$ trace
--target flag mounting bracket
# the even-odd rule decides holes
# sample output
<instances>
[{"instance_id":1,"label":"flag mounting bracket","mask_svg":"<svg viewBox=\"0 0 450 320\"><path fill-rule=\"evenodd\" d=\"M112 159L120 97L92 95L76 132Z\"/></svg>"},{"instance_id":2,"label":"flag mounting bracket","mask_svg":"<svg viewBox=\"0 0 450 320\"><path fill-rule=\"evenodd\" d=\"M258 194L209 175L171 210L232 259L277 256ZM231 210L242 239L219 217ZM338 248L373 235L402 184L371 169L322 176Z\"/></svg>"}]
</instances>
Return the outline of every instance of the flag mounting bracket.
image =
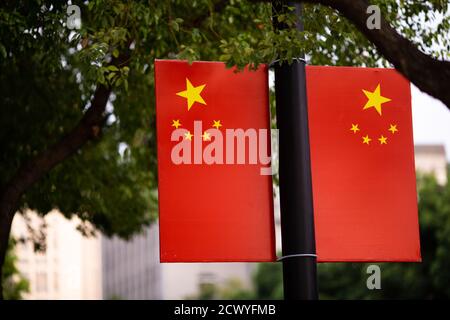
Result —
<instances>
[{"instance_id":1,"label":"flag mounting bracket","mask_svg":"<svg viewBox=\"0 0 450 320\"><path fill-rule=\"evenodd\" d=\"M317 258L317 254L309 253L306 253L302 254L293 254L287 255L277 258L277 262L281 261L288 258L299 257L313 257Z\"/></svg>"},{"instance_id":2,"label":"flag mounting bracket","mask_svg":"<svg viewBox=\"0 0 450 320\"><path fill-rule=\"evenodd\" d=\"M305 58L297 57L292 58L293 61L299 61L304 63L307 64L307 62ZM273 68L274 67L276 63L280 61L280 59L277 59L273 60L273 61L269 63L269 68Z\"/></svg>"}]
</instances>

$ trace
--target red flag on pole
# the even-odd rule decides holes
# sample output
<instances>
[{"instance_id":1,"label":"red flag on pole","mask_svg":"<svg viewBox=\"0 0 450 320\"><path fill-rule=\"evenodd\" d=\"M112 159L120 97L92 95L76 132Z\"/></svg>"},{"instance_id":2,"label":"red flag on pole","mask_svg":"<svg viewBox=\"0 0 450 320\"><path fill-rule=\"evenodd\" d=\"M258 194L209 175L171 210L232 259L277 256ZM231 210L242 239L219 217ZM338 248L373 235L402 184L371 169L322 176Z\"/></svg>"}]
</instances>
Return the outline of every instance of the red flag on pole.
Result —
<instances>
[{"instance_id":1,"label":"red flag on pole","mask_svg":"<svg viewBox=\"0 0 450 320\"><path fill-rule=\"evenodd\" d=\"M318 260L322 262L337 261L421 261L420 249L411 111L410 83L394 70L344 67L320 67L308 66L307 71L307 86L315 224L315 231Z\"/></svg>"},{"instance_id":2,"label":"red flag on pole","mask_svg":"<svg viewBox=\"0 0 450 320\"><path fill-rule=\"evenodd\" d=\"M156 60L155 67L157 122L159 210L160 236L160 257L162 262L214 262L237 261L275 261L275 248L273 218L272 177L268 174L270 170L270 120L268 104L268 83L267 66L262 66L256 71L245 70L236 74L233 69L227 69L223 63L207 62L195 62L191 65L182 61Z\"/></svg>"}]
</instances>

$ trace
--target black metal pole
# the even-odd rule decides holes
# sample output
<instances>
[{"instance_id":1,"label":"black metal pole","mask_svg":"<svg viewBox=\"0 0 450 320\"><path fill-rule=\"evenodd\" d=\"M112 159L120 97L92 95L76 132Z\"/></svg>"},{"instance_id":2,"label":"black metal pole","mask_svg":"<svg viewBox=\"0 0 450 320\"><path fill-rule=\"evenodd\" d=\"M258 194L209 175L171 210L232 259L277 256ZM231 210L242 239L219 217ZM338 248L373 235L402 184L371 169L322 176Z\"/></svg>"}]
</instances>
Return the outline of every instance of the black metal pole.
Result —
<instances>
[{"instance_id":1,"label":"black metal pole","mask_svg":"<svg viewBox=\"0 0 450 320\"><path fill-rule=\"evenodd\" d=\"M281 65L277 62L275 66L275 80L277 124L279 129L279 168L281 223L282 239L284 296L286 300L313 300L318 299L316 268L314 223L310 156L305 69L305 60L301 57L292 62L292 64L285 63ZM286 6L274 2L273 7L274 27L279 29L288 28L284 23L279 24L276 18L277 13L286 12ZM298 19L297 28L304 30L301 20L302 10L302 4L287 4L295 8Z\"/></svg>"}]
</instances>

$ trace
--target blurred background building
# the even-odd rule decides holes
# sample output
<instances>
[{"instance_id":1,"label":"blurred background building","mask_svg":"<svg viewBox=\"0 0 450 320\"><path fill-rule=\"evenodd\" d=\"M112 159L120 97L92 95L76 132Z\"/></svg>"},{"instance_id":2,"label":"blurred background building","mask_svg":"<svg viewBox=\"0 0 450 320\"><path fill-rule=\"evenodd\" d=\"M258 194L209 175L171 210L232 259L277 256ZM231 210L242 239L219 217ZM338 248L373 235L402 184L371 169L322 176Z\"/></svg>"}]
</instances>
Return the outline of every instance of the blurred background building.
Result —
<instances>
[{"instance_id":1,"label":"blurred background building","mask_svg":"<svg viewBox=\"0 0 450 320\"><path fill-rule=\"evenodd\" d=\"M54 209L43 218L31 211L27 211L24 215L16 214L12 226L12 235L17 240L29 238L30 234L29 228L37 230L44 225L46 234L46 249L43 253L35 252L31 241L18 242L15 248L18 259L17 266L24 277L30 282L30 292L23 297L27 299L102 299L101 274L101 243L99 237L84 237L77 229L80 220L74 218L69 220Z\"/></svg>"},{"instance_id":2,"label":"blurred background building","mask_svg":"<svg viewBox=\"0 0 450 320\"><path fill-rule=\"evenodd\" d=\"M115 238L110 239L102 238L103 270L103 298L108 299L183 299L195 296L201 287L209 284L224 285L228 280L233 279L238 281L245 287L250 286L252 264L240 263L159 263L159 236L158 227L156 223L146 229L144 233L135 237L128 242Z\"/></svg>"},{"instance_id":3,"label":"blurred background building","mask_svg":"<svg viewBox=\"0 0 450 320\"><path fill-rule=\"evenodd\" d=\"M203 285L210 284L221 286L233 279L241 284L243 288L250 288L252 275L256 264L244 263L195 263L161 264L159 260L159 237L157 223L148 227L140 234L127 241L116 238L96 237L84 238L77 229L80 222L76 219L68 220L55 210L42 219L32 212L27 212L26 217L17 214L13 223L12 235L17 239L29 237L27 225L39 230L39 224L46 223L46 253L35 253L30 242L16 244L19 271L30 281L30 291L24 298L31 299L182 299L196 296ZM417 172L433 174L439 183L445 184L447 179L447 160L444 145L416 145L415 150L415 162ZM278 197L276 196L275 206L277 245L277 250L281 250Z\"/></svg>"},{"instance_id":4,"label":"blurred background building","mask_svg":"<svg viewBox=\"0 0 450 320\"><path fill-rule=\"evenodd\" d=\"M415 145L415 159L416 171L427 174L433 174L435 177L438 183L443 184L447 183L447 162L445 149L443 145Z\"/></svg>"},{"instance_id":5,"label":"blurred background building","mask_svg":"<svg viewBox=\"0 0 450 320\"><path fill-rule=\"evenodd\" d=\"M110 239L102 237L102 267L103 299L162 299L162 271L159 263L158 230L155 224L146 228L143 233L136 236L130 241L124 241L115 237Z\"/></svg>"}]
</instances>

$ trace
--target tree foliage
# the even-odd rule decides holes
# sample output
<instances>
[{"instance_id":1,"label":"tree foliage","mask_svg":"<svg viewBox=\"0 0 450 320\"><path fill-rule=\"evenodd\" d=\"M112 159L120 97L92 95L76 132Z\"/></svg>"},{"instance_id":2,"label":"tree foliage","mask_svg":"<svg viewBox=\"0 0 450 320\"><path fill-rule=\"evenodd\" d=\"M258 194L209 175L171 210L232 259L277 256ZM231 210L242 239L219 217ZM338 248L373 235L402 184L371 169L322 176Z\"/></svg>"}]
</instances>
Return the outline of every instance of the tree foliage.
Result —
<instances>
[{"instance_id":1,"label":"tree foliage","mask_svg":"<svg viewBox=\"0 0 450 320\"><path fill-rule=\"evenodd\" d=\"M92 127L91 138L70 157L43 173L31 186L17 192L19 200L11 199L13 210L6 206L0 217L2 236L0 262L3 256L11 217L15 211L30 208L44 215L55 207L68 217L75 214L108 235L115 234L126 238L156 218L156 147L153 60L159 58L198 60L220 60L239 67L249 64L269 63L276 58L289 61L304 51L312 64L377 66L388 64L374 47L350 22L328 7L309 4L305 6L305 31L272 29L271 3L241 0L145 1L106 0L72 1L48 0L4 0L0 5L0 146L0 198L10 190L16 190L20 182L15 180L15 175L27 163L26 172L36 169L34 159L70 134L91 108L98 88L112 89L101 124ZM424 51L442 59L449 59L449 29L448 2L444 0L413 1L409 0L378 0L386 19ZM72 30L67 27L67 7L71 3L81 8L81 30ZM295 22L293 14L276 12L274 19L292 26Z\"/></svg>"},{"instance_id":2,"label":"tree foliage","mask_svg":"<svg viewBox=\"0 0 450 320\"><path fill-rule=\"evenodd\" d=\"M17 268L17 258L14 252L15 242L14 240L10 240L6 258L5 260L4 271L2 276L3 290L3 295L6 300L18 300L23 298L23 294L27 293L29 290L29 284L28 280L23 277Z\"/></svg>"},{"instance_id":3,"label":"tree foliage","mask_svg":"<svg viewBox=\"0 0 450 320\"><path fill-rule=\"evenodd\" d=\"M0 8L0 70L2 105L0 112L0 136L2 148L0 174L0 185L5 185L23 163L53 144L70 131L89 107L95 85L99 83L111 83L115 87L101 136L81 150L72 158L59 165L27 191L20 204L20 208L28 207L44 214L55 206L68 216L75 213L107 233L115 232L124 236L138 229L141 224L155 217L152 207L152 190L156 189L155 130L153 88L153 59L158 58L220 60L240 66L250 63L267 63L279 56L283 59L289 59L305 51L314 64L353 65L369 65L386 64L374 48L351 24L334 11L326 7L307 5L305 12L305 32L299 33L294 30L273 31L270 4L235 0L227 2L206 0L184 1L93 1L71 1L81 7L81 30L71 30L66 27L67 14L65 1L5 1ZM406 35L428 51L439 57L449 56L449 17L442 18L449 9L446 1L391 1L378 1L386 17ZM126 47L131 45L132 56L126 66L108 66L108 62ZM279 13L277 20L294 23L293 16ZM424 28L423 21L429 22L430 28Z\"/></svg>"}]
</instances>

